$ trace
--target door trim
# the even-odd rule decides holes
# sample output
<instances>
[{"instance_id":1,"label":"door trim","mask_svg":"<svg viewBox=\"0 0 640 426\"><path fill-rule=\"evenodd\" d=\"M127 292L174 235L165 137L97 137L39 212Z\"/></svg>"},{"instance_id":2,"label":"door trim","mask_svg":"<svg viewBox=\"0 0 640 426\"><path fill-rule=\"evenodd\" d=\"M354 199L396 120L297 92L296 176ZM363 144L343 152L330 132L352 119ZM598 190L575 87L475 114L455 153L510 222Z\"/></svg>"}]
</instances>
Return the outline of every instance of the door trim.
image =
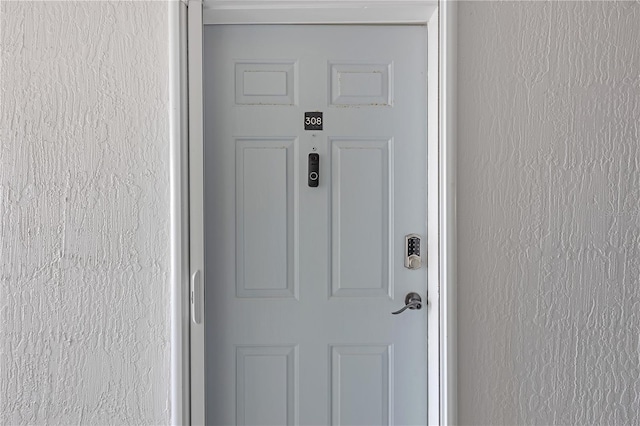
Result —
<instances>
[{"instance_id":1,"label":"door trim","mask_svg":"<svg viewBox=\"0 0 640 426\"><path fill-rule=\"evenodd\" d=\"M455 112L457 6L455 0L425 1L372 0L368 1L343 0L339 1L299 0L275 1L240 0L228 1L175 0L169 2L170 104L171 257L171 424L204 424L204 374L191 374L191 371L204 371L204 325L190 321L190 275L204 269L203 210L203 122L202 33L204 24L236 23L415 24L427 25L428 31L427 133L428 155L428 219L427 223L429 320L428 325L428 355L429 389L438 388L438 393L429 395L429 424L455 424L457 420L456 285L456 210L456 139Z\"/></svg>"},{"instance_id":2,"label":"door trim","mask_svg":"<svg viewBox=\"0 0 640 426\"><path fill-rule=\"evenodd\" d=\"M180 0L171 0L168 4L169 89L170 211L170 279L169 284L170 308L170 421L172 425L190 424L190 406L189 313L189 289L187 284L189 277L189 213L188 202L189 184L188 136L187 43L187 4Z\"/></svg>"},{"instance_id":3,"label":"door trim","mask_svg":"<svg viewBox=\"0 0 640 426\"><path fill-rule=\"evenodd\" d=\"M438 53L439 59L438 139L439 152L438 159L438 185L439 249L440 257L438 262L440 290L439 336L440 382L439 394L440 424L458 424L457 394L457 236L457 216L456 209L457 187L457 35L458 25L457 21L458 5L457 0L440 0L439 7Z\"/></svg>"},{"instance_id":4,"label":"door trim","mask_svg":"<svg viewBox=\"0 0 640 426\"><path fill-rule=\"evenodd\" d=\"M283 1L245 0L205 0L203 4L203 21L205 25L214 24L426 24L437 8L438 2L433 0L394 0L390 1L378 0L363 1L359 0L287 0Z\"/></svg>"}]
</instances>

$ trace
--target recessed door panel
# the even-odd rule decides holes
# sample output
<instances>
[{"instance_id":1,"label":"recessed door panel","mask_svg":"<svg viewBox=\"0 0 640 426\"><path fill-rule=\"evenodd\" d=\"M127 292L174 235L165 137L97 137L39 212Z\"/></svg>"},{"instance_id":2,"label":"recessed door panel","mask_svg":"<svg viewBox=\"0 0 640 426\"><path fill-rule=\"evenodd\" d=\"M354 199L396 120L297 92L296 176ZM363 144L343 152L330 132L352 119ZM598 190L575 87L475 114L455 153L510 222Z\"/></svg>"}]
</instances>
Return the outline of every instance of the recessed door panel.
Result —
<instances>
[{"instance_id":1,"label":"recessed door panel","mask_svg":"<svg viewBox=\"0 0 640 426\"><path fill-rule=\"evenodd\" d=\"M237 425L274 426L291 426L295 424L297 408L296 368L297 360L297 352L295 347L262 346L242 346L237 348Z\"/></svg>"},{"instance_id":2,"label":"recessed door panel","mask_svg":"<svg viewBox=\"0 0 640 426\"><path fill-rule=\"evenodd\" d=\"M237 105L294 105L296 92L296 62L277 62L261 61L250 62L244 61L235 63L235 86L236 90L235 101Z\"/></svg>"},{"instance_id":3,"label":"recessed door panel","mask_svg":"<svg viewBox=\"0 0 640 426\"><path fill-rule=\"evenodd\" d=\"M393 63L372 64L351 63L330 64L330 84L331 104L345 106L391 106L393 89Z\"/></svg>"},{"instance_id":4,"label":"recessed door panel","mask_svg":"<svg viewBox=\"0 0 640 426\"><path fill-rule=\"evenodd\" d=\"M242 297L295 297L294 268L294 203L293 184L294 140L264 139L237 139L236 144L236 178L237 256L237 296Z\"/></svg>"},{"instance_id":5,"label":"recessed door panel","mask_svg":"<svg viewBox=\"0 0 640 426\"><path fill-rule=\"evenodd\" d=\"M391 163L391 141L387 139L377 140L356 139L352 140L333 139L331 143L332 179L332 257L333 261L332 292L333 296L350 296L359 297L392 295L389 270L390 259L390 202L392 182Z\"/></svg>"},{"instance_id":6,"label":"recessed door panel","mask_svg":"<svg viewBox=\"0 0 640 426\"><path fill-rule=\"evenodd\" d=\"M369 346L332 346L332 362L331 366L332 374L331 396L332 402L331 409L333 426L359 425L363 426L374 425L387 425L392 424L391 408L393 403L392 376L392 347L387 345L373 345Z\"/></svg>"}]
</instances>

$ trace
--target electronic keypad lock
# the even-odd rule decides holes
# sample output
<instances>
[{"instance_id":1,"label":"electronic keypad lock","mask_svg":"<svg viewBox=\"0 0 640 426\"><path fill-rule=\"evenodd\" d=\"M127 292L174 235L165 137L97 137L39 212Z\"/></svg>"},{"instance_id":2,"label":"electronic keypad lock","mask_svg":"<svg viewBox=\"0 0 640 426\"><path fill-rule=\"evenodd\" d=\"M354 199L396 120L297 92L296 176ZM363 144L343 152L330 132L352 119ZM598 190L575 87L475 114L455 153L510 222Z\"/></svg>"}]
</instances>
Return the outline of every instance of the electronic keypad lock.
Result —
<instances>
[{"instance_id":1,"label":"electronic keypad lock","mask_svg":"<svg viewBox=\"0 0 640 426\"><path fill-rule=\"evenodd\" d=\"M421 239L419 235L415 234L410 234L405 236L405 257L404 266L409 269L420 269L422 264L421 257Z\"/></svg>"}]
</instances>

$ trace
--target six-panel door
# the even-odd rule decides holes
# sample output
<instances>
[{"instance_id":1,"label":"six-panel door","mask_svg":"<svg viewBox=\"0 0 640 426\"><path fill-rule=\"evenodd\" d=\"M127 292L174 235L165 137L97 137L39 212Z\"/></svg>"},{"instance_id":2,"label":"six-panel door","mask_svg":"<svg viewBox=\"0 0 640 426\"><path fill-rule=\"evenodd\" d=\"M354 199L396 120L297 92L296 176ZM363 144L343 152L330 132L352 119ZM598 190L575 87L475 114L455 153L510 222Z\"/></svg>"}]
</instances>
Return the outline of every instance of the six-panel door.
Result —
<instances>
[{"instance_id":1,"label":"six-panel door","mask_svg":"<svg viewBox=\"0 0 640 426\"><path fill-rule=\"evenodd\" d=\"M417 233L425 238L426 224L425 27L416 26L208 26L205 30L205 325L206 423L224 425L397 425L426 423L426 309L390 314L404 305L405 294L414 291L426 298L426 269L410 270L404 267L405 234ZM318 155L317 186L310 186L309 153Z\"/></svg>"}]
</instances>

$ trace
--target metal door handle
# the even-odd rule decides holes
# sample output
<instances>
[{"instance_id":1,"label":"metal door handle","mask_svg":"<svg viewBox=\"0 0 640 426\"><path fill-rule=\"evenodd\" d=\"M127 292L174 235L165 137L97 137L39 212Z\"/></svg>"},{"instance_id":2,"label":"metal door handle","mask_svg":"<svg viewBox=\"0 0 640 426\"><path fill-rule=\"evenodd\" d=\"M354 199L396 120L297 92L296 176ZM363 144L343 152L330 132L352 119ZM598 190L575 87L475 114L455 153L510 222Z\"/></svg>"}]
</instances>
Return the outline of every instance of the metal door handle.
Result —
<instances>
[{"instance_id":1,"label":"metal door handle","mask_svg":"<svg viewBox=\"0 0 640 426\"><path fill-rule=\"evenodd\" d=\"M401 313L408 309L414 310L418 310L422 308L422 300L419 294L414 292L411 292L406 295L405 300L405 306L399 310L391 313L396 315Z\"/></svg>"}]
</instances>

